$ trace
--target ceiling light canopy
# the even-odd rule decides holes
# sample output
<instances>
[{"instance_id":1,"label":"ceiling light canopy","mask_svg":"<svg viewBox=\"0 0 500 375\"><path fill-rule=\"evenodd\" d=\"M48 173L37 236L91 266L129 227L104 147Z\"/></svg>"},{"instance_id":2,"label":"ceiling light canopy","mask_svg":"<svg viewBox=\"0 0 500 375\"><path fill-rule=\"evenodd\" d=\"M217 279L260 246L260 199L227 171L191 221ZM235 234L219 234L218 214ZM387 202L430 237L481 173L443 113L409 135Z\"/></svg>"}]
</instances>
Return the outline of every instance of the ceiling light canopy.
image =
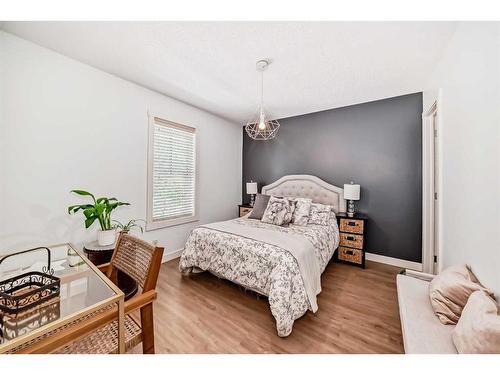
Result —
<instances>
[{"instance_id":1,"label":"ceiling light canopy","mask_svg":"<svg viewBox=\"0 0 500 375\"><path fill-rule=\"evenodd\" d=\"M270 120L265 114L263 102L264 102L263 95L264 90L263 87L264 86L263 79L264 72L267 68L270 63L269 60L259 60L256 65L257 71L261 71L261 100L260 107L259 111L257 115L253 120L248 122L245 127L246 132L252 139L257 140L269 140L275 138L276 135L280 126L279 122L275 120Z\"/></svg>"}]
</instances>

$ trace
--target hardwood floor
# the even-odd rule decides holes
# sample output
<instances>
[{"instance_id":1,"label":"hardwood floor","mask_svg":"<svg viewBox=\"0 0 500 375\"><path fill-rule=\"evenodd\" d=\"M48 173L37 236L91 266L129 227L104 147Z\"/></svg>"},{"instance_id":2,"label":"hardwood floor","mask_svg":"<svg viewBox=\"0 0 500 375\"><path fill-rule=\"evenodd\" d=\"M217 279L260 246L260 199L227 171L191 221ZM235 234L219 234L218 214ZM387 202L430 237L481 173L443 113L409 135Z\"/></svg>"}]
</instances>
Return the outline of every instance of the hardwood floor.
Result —
<instances>
[{"instance_id":1,"label":"hardwood floor","mask_svg":"<svg viewBox=\"0 0 500 375\"><path fill-rule=\"evenodd\" d=\"M274 318L271 314L267 299L245 291L236 285L207 273L182 277L178 270L178 259L162 265L157 288L158 298L154 306L156 353L403 353L403 348L396 292L395 275L401 269L368 261L365 270L342 264L330 263L322 277L322 292L318 297L319 310L315 315L310 312L295 322L291 335L284 339L277 336ZM133 352L141 352L139 345Z\"/></svg>"}]
</instances>

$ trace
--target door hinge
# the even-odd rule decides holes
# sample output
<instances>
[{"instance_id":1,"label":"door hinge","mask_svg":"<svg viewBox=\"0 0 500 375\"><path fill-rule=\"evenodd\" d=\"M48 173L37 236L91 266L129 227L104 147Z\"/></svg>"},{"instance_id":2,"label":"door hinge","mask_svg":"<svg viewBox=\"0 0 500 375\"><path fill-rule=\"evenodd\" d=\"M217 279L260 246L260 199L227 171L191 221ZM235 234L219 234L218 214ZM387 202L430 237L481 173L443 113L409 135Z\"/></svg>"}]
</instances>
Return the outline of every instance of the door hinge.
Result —
<instances>
[{"instance_id":1,"label":"door hinge","mask_svg":"<svg viewBox=\"0 0 500 375\"><path fill-rule=\"evenodd\" d=\"M437 200L438 199L438 195L437 192L434 192L434 199Z\"/></svg>"},{"instance_id":2,"label":"door hinge","mask_svg":"<svg viewBox=\"0 0 500 375\"><path fill-rule=\"evenodd\" d=\"M438 256L434 255L434 263L437 263L437 257Z\"/></svg>"},{"instance_id":3,"label":"door hinge","mask_svg":"<svg viewBox=\"0 0 500 375\"><path fill-rule=\"evenodd\" d=\"M438 135L437 129L434 129L434 137L437 137Z\"/></svg>"}]
</instances>

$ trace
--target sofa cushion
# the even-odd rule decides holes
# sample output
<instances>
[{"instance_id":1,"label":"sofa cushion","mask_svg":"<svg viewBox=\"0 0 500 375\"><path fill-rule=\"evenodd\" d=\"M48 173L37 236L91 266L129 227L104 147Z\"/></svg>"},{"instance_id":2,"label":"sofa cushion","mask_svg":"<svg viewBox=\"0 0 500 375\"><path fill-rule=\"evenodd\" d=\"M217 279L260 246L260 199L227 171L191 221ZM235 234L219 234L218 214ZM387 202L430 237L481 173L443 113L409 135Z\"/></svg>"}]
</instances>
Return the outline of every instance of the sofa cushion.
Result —
<instances>
[{"instance_id":1,"label":"sofa cushion","mask_svg":"<svg viewBox=\"0 0 500 375\"><path fill-rule=\"evenodd\" d=\"M430 282L429 289L429 296L431 301L431 305L439 319L444 324L455 324L457 323L470 295L474 292L480 290L492 296L492 292L483 287L472 272L468 265L458 265L447 268L438 275Z\"/></svg>"},{"instance_id":2,"label":"sofa cushion","mask_svg":"<svg viewBox=\"0 0 500 375\"><path fill-rule=\"evenodd\" d=\"M498 308L496 302L488 295L481 291L477 291L471 294L459 320L453 332L452 337L454 343L459 353L474 354L500 354L500 315L498 315Z\"/></svg>"},{"instance_id":3,"label":"sofa cushion","mask_svg":"<svg viewBox=\"0 0 500 375\"><path fill-rule=\"evenodd\" d=\"M454 326L441 324L434 312L429 301L429 282L412 277L403 275L397 275L397 289L401 323L405 352L409 354L456 354L457 352L451 337Z\"/></svg>"}]
</instances>

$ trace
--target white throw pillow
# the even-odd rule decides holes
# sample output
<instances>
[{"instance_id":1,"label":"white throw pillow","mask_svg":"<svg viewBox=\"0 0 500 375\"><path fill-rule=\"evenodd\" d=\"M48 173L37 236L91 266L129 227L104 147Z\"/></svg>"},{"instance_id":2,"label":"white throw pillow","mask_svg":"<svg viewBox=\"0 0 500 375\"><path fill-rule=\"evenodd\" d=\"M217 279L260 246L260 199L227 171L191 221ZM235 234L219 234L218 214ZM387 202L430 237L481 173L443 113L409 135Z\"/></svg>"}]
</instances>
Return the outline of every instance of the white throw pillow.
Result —
<instances>
[{"instance_id":1,"label":"white throw pillow","mask_svg":"<svg viewBox=\"0 0 500 375\"><path fill-rule=\"evenodd\" d=\"M295 203L295 209L293 213L291 223L295 225L302 226L306 226L308 223L312 201L311 199L307 198L288 198Z\"/></svg>"},{"instance_id":2,"label":"white throw pillow","mask_svg":"<svg viewBox=\"0 0 500 375\"><path fill-rule=\"evenodd\" d=\"M265 223L277 225L282 225L290 223L292 217L295 204L290 202L287 198L280 198L273 196L271 196L265 211L262 217L261 221Z\"/></svg>"},{"instance_id":3,"label":"white throw pillow","mask_svg":"<svg viewBox=\"0 0 500 375\"><path fill-rule=\"evenodd\" d=\"M308 219L308 224L313 224L326 226L329 225L330 219L330 213L332 210L332 205L325 205L317 203L312 203L310 210L309 221Z\"/></svg>"}]
</instances>

